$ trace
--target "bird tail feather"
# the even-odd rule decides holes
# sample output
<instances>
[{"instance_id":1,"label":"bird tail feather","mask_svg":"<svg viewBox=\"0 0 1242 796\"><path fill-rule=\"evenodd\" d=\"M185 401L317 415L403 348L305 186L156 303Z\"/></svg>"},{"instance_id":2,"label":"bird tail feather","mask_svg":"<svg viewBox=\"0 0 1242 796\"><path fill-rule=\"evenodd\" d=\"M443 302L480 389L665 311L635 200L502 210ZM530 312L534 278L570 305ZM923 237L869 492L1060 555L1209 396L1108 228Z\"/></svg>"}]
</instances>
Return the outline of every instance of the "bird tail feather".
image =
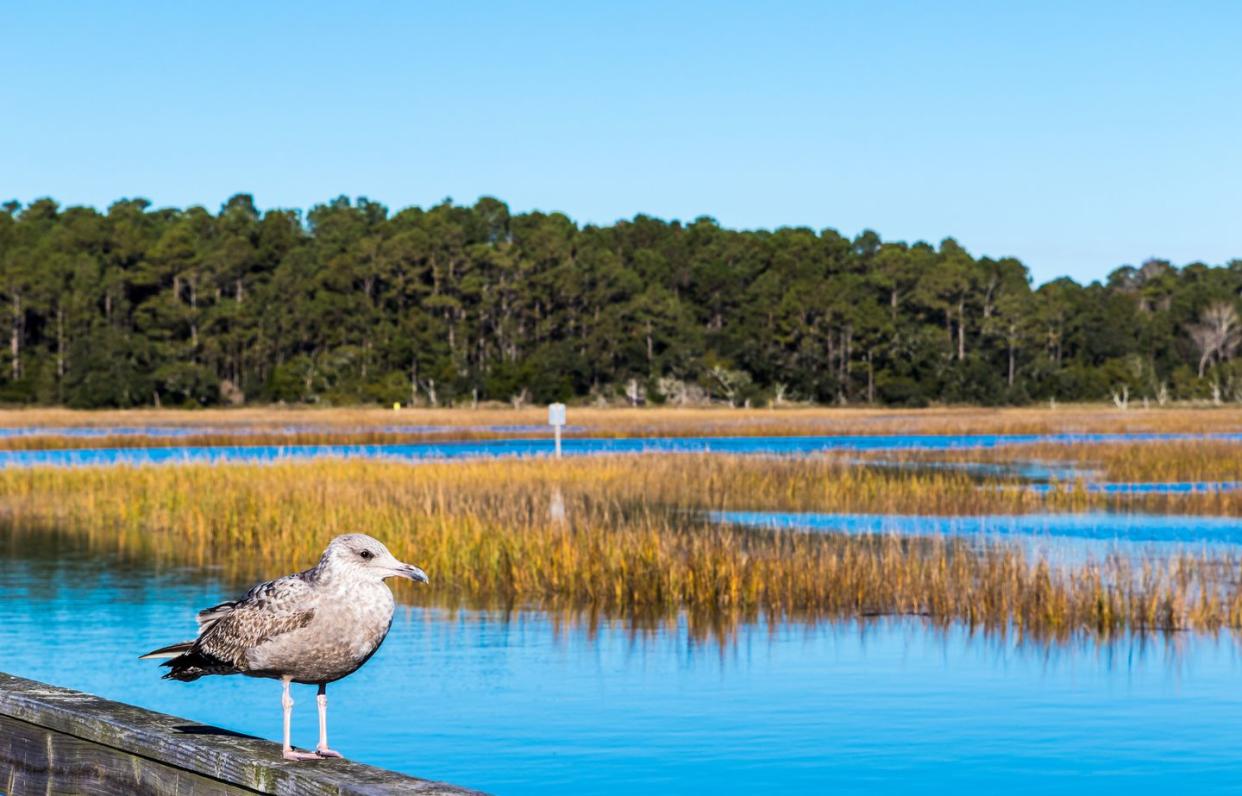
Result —
<instances>
[{"instance_id":1,"label":"bird tail feather","mask_svg":"<svg viewBox=\"0 0 1242 796\"><path fill-rule=\"evenodd\" d=\"M139 657L140 660L170 658L174 658L189 651L195 643L195 641L182 641L147 653Z\"/></svg>"},{"instance_id":2,"label":"bird tail feather","mask_svg":"<svg viewBox=\"0 0 1242 796\"><path fill-rule=\"evenodd\" d=\"M219 659L200 650L190 650L169 660L164 661L161 665L170 669L163 675L163 679L171 679L186 682L192 681L206 675L223 675L239 673L235 664Z\"/></svg>"}]
</instances>

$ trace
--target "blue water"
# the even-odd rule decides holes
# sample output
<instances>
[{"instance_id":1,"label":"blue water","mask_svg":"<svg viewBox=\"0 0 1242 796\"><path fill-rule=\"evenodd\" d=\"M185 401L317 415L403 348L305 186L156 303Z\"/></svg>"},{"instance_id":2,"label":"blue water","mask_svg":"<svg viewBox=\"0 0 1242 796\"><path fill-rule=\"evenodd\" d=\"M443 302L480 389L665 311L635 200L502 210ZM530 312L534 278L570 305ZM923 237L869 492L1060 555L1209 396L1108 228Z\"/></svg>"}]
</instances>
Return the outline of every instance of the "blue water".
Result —
<instances>
[{"instance_id":1,"label":"blue water","mask_svg":"<svg viewBox=\"0 0 1242 796\"><path fill-rule=\"evenodd\" d=\"M378 425L300 424L276 426L220 425L194 425L186 426L164 425L124 426L32 426L0 427L0 438L39 437L56 437L75 438L130 437L174 438L206 435L243 437L256 435L335 434L370 433L404 434L467 433L530 434L546 430L546 425L520 424L479 425ZM566 433L583 430L576 426L564 426Z\"/></svg>"},{"instance_id":2,"label":"blue water","mask_svg":"<svg viewBox=\"0 0 1242 796\"><path fill-rule=\"evenodd\" d=\"M571 438L563 441L565 455L661 453L712 453L774 455L804 455L837 450L872 451L986 449L1021 445L1135 443L1202 440L1242 442L1242 433L1217 434L1062 434L1028 435L921 435L635 438ZM411 460L552 455L555 443L549 438L534 438L381 445L235 446L173 446L167 447L0 451L0 466L55 465L59 466L237 461L259 462L330 457Z\"/></svg>"},{"instance_id":3,"label":"blue water","mask_svg":"<svg viewBox=\"0 0 1242 796\"><path fill-rule=\"evenodd\" d=\"M1080 490L1093 494L1122 495L1183 495L1220 493L1242 490L1242 481L1116 482L1101 481L1102 475L1100 471L1073 463L1034 461L995 462L900 460L876 458L860 458L846 461L854 466L894 470L902 472L947 471L959 472L981 480L988 479L1011 478L1027 482L1018 488L1041 494Z\"/></svg>"},{"instance_id":4,"label":"blue water","mask_svg":"<svg viewBox=\"0 0 1242 796\"><path fill-rule=\"evenodd\" d=\"M1120 495L1173 495L1206 494L1237 491L1242 488L1242 481L1187 481L1185 482L1129 482L1083 483L1080 488L1089 493ZM1026 489L1040 493L1045 493L1078 489L1080 485L1073 483L1061 483L1057 484L1029 484Z\"/></svg>"},{"instance_id":5,"label":"blue water","mask_svg":"<svg viewBox=\"0 0 1242 796\"><path fill-rule=\"evenodd\" d=\"M331 741L336 748L355 759L500 793L984 793L1235 792L1242 783L1238 720L1242 712L1242 656L1230 636L1125 637L1104 645L1084 641L1047 647L970 633L961 628L938 631L914 620L743 628L731 643L696 641L683 621L659 631L634 633L624 622L604 622L594 634L581 627L562 628L546 613L402 609L382 650L358 673L329 689ZM62 549L23 553L20 547L0 554L0 669L262 737L280 738L279 685L270 681L218 677L187 684L158 680L158 667L136 655L193 633L193 610L235 595L238 589L184 570L160 570ZM310 745L316 736L313 688L295 688L295 744Z\"/></svg>"},{"instance_id":6,"label":"blue water","mask_svg":"<svg viewBox=\"0 0 1242 796\"><path fill-rule=\"evenodd\" d=\"M727 643L698 639L684 619L656 630L636 631L626 621L603 622L593 632L548 613L405 608L399 611L389 640L366 668L330 690L332 744L348 756L370 763L500 793L765 792L815 793L1020 792L1040 793L1229 792L1242 789L1242 759L1237 721L1242 712L1242 657L1232 636L1187 635L1039 646L906 619L868 623L749 625ZM246 587L190 570L129 563L67 547L0 546L0 669L278 741L280 724L279 685L232 676L183 684L159 680L159 667L136 655L194 633L193 611L239 594ZM1054 557L1206 551L1242 555L1242 519L1111 513L967 517L727 512L718 521L767 527L1002 540ZM565 440L566 453L709 452L796 456L831 450L945 450L1053 443L1145 442L1196 439L1242 442L1242 435L882 436ZM2 452L0 465L260 461L350 455L405 460L550 454L550 439L370 446L246 446ZM1074 470L1052 472L1035 463L1012 474L1033 480L1072 478L1087 489L1113 494L1206 492L1238 489L1239 483L1107 484ZM313 688L296 689L295 744L310 746L316 735ZM1068 488L1068 484L1034 483L1022 488Z\"/></svg>"},{"instance_id":7,"label":"blue water","mask_svg":"<svg viewBox=\"0 0 1242 796\"><path fill-rule=\"evenodd\" d=\"M888 459L872 456L845 460L850 464L863 467L894 470L904 472L925 472L946 471L960 472L979 479L1002 478L1010 477L1035 482L1075 482L1079 480L1097 480L1101 472L1075 463L1037 460L1021 460L1001 462L981 462L954 460Z\"/></svg>"},{"instance_id":8,"label":"blue water","mask_svg":"<svg viewBox=\"0 0 1242 796\"><path fill-rule=\"evenodd\" d=\"M1242 555L1242 518L1186 515L1163 515L1123 512L1104 512L958 516L750 511L722 511L709 513L716 522L754 527L863 534L891 534L907 536L964 538L985 543L1000 541L1018 543L1025 551L1058 560L1078 561L1090 557L1097 559L1119 553L1134 556L1165 556L1176 553L1226 555Z\"/></svg>"}]
</instances>

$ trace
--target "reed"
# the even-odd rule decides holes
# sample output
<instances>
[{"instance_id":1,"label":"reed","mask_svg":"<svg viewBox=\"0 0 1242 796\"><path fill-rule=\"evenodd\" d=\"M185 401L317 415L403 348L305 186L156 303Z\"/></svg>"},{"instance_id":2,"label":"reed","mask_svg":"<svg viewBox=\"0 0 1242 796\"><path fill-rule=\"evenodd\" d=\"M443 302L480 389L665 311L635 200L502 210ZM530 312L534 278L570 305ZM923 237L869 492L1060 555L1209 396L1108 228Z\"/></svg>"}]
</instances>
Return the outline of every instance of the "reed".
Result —
<instances>
[{"instance_id":1,"label":"reed","mask_svg":"<svg viewBox=\"0 0 1242 796\"><path fill-rule=\"evenodd\" d=\"M1091 473L1102 480L1114 482L1242 482L1242 443L1210 440L1183 440L1133 443L1081 444L1043 444L983 450L940 452L908 452L877 457L888 461L913 465L923 462L944 461L1010 464L1029 462L1070 465L1086 473ZM1237 503L1227 500L1216 513L1236 514Z\"/></svg>"},{"instance_id":2,"label":"reed","mask_svg":"<svg viewBox=\"0 0 1242 796\"><path fill-rule=\"evenodd\" d=\"M266 446L284 447L318 445L390 445L453 441L486 440L538 436L538 431L513 432L452 425L443 427L401 431L385 430L380 427L336 427L279 429L259 426L232 431L190 427L175 436L164 434L132 434L66 435L53 433L0 437L0 450L63 450L121 448Z\"/></svg>"},{"instance_id":3,"label":"reed","mask_svg":"<svg viewBox=\"0 0 1242 796\"><path fill-rule=\"evenodd\" d=\"M11 530L29 534L67 533L90 545L177 566L218 567L241 581L311 565L329 537L350 531L368 531L432 573L433 590L400 592L401 599L456 604L565 608L625 617L671 617L683 612L724 623L755 617L816 619L905 614L1033 634L1112 633L1124 630L1242 627L1242 601L1236 561L1181 557L1162 562L1113 559L1071 567L1053 566L1002 544L749 530L709 524L701 509L763 503L780 508L827 507L897 511L907 506L976 507L1046 508L1037 495L978 487L958 474L908 476L900 489L891 474L852 470L841 462L737 459L724 457L650 456L564 460L495 460L414 465L357 460L253 465L0 470L4 517Z\"/></svg>"},{"instance_id":4,"label":"reed","mask_svg":"<svg viewBox=\"0 0 1242 796\"><path fill-rule=\"evenodd\" d=\"M1100 405L1073 405L1056 408L941 408L910 410L862 408L783 407L772 409L692 408L619 408L571 407L569 435L618 437L717 435L740 436L772 435L891 434L1033 434L1067 432L1200 432L1242 431L1242 408L1177 407L1122 411ZM188 410L79 411L60 409L0 410L0 428L83 426L102 429L123 426L167 425L186 429L193 436L179 439L137 436L65 437L0 437L0 448L59 447L102 447L187 444L357 444L445 439L493 438L512 434L487 426L543 426L547 414L542 406L515 410L492 405L478 408L430 409L326 408L284 407ZM392 431L393 426L419 427L408 431Z\"/></svg>"},{"instance_id":5,"label":"reed","mask_svg":"<svg viewBox=\"0 0 1242 796\"><path fill-rule=\"evenodd\" d=\"M868 458L852 453L809 457L733 457L725 456L647 457L648 466L635 466L632 473L608 485L613 494L684 508L928 515L947 516L1112 510L1202 515L1242 516L1242 492L1209 492L1181 495L1108 495L1086 491L1084 479L1069 479L1057 484L1060 488L1044 494L1028 490L1026 481L1014 476L979 477L965 471L949 469L918 469L917 465L947 458L943 453L887 452L871 458L884 466L864 467ZM1116 447L1112 454L1119 463L1132 460L1156 462L1178 452L1166 450L1147 451L1147 443ZM962 461L975 462L984 451L951 453ZM1080 454L1087 458L1092 446L1079 446ZM1020 461L1018 448L1003 454ZM1220 456L1225 457L1228 446L1222 446Z\"/></svg>"}]
</instances>

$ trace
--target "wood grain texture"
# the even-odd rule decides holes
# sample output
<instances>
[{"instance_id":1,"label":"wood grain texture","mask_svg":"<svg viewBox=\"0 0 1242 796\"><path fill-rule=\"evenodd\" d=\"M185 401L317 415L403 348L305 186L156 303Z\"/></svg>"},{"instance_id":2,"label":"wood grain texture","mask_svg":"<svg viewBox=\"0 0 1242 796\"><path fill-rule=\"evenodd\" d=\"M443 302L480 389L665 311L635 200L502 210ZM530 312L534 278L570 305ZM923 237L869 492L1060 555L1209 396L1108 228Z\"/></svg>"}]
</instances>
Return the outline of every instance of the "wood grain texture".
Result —
<instances>
[{"instance_id":1,"label":"wood grain texture","mask_svg":"<svg viewBox=\"0 0 1242 796\"><path fill-rule=\"evenodd\" d=\"M66 796L82 794L198 794L204 796L232 796L258 793L252 789L237 787L183 770L14 719L0 716L0 792L12 796L27 794L62 794Z\"/></svg>"},{"instance_id":2,"label":"wood grain texture","mask_svg":"<svg viewBox=\"0 0 1242 796\"><path fill-rule=\"evenodd\" d=\"M476 792L343 760L285 762L278 744L85 694L0 673L0 791L9 796L23 796L27 793L136 794L222 794L256 793L295 796L378 796L382 794L422 794L426 796L446 796Z\"/></svg>"}]
</instances>

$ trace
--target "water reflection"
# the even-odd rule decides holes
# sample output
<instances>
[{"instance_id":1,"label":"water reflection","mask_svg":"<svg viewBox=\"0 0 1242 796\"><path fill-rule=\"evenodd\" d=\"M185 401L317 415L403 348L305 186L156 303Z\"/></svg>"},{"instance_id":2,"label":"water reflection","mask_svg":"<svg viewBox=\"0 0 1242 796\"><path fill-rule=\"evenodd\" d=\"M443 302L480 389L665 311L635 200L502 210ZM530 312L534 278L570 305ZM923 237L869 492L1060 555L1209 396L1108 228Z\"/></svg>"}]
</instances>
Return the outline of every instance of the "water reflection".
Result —
<instances>
[{"instance_id":1,"label":"water reflection","mask_svg":"<svg viewBox=\"0 0 1242 796\"><path fill-rule=\"evenodd\" d=\"M652 625L596 617L589 621L524 610L496 611L407 606L398 611L391 637L371 663L333 689L334 739L343 752L368 762L502 793L675 791L906 792L911 782L930 792L1009 790L1017 782L1033 790L1099 793L1136 786L1201 791L1231 788L1242 774L1232 730L1242 699L1238 694L1239 650L1231 635L1118 636L1051 643L906 619L813 623L755 622L738 626L726 642L697 635L685 615ZM184 684L158 680L158 669L135 656L155 644L192 633L192 610L233 594L231 585L202 573L145 568L138 562L78 553L55 543L27 549L9 540L0 559L0 669L271 739L279 734L278 686L234 676ZM311 689L300 689L293 732L301 744L313 740L316 730Z\"/></svg>"},{"instance_id":2,"label":"water reflection","mask_svg":"<svg viewBox=\"0 0 1242 796\"><path fill-rule=\"evenodd\" d=\"M1072 562L1121 555L1137 560L1179 554L1225 556L1242 555L1242 518L1189 515L1157 515L1128 512L1102 512L961 516L746 511L719 511L708 514L713 521L761 528L796 529L864 535L875 534L964 538L991 546L999 540L1020 545L1029 557Z\"/></svg>"},{"instance_id":3,"label":"water reflection","mask_svg":"<svg viewBox=\"0 0 1242 796\"><path fill-rule=\"evenodd\" d=\"M981 482L1008 479L1044 484L1052 482L1063 482L1074 483L1080 480L1097 480L1101 474L1098 470L1085 468L1073 463L1036 460L1019 460L1007 462L942 461L921 459L896 459L870 457L845 459L850 465L881 470L892 470L918 475L931 474L948 471L961 473Z\"/></svg>"},{"instance_id":4,"label":"water reflection","mask_svg":"<svg viewBox=\"0 0 1242 796\"><path fill-rule=\"evenodd\" d=\"M1042 494L1080 490L1090 494L1125 495L1188 495L1242 491L1242 481L1172 481L1150 482L1102 482L1103 471L1067 462L1050 462L1038 460L1019 460L1007 462L941 461L918 459L853 458L844 461L854 466L880 470L893 470L912 475L923 475L945 472L961 473L974 480L993 488L1008 489L1016 488ZM1024 482L1018 485L994 485L1000 479Z\"/></svg>"}]
</instances>

